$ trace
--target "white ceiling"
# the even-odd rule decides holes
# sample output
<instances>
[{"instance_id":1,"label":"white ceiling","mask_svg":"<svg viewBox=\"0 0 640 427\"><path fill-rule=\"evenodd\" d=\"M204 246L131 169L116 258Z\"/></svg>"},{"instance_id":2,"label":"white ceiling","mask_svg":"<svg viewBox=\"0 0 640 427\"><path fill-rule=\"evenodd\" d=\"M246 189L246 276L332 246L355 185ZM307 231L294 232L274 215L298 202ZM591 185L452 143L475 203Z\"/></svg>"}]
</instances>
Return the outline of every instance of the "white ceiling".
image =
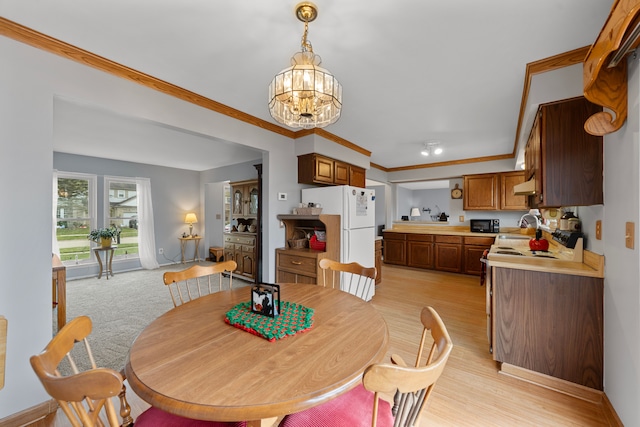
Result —
<instances>
[{"instance_id":1,"label":"white ceiling","mask_svg":"<svg viewBox=\"0 0 640 427\"><path fill-rule=\"evenodd\" d=\"M344 90L343 114L338 122L324 129L372 152L371 161L388 168L428 163L419 153L423 141L439 139L445 151L436 161L446 161L512 153L527 63L592 44L606 20L612 4L611 0L469 0L447 1L419 0L317 0L319 17L309 25L309 39L323 63L342 83ZM304 25L293 16L297 0L182 0L55 0L0 0L0 16L275 124L267 109L267 86L276 73L289 65L289 58L298 51ZM244 146L240 152L230 152L234 146L221 141L215 155L185 155L218 145L209 138L162 125L63 100L57 100L54 149L61 151L116 159L113 141L122 140L123 159L195 170L209 169L231 159L256 159L261 154ZM143 144L126 144L133 136L157 148L150 157L149 150L134 151Z\"/></svg>"}]
</instances>

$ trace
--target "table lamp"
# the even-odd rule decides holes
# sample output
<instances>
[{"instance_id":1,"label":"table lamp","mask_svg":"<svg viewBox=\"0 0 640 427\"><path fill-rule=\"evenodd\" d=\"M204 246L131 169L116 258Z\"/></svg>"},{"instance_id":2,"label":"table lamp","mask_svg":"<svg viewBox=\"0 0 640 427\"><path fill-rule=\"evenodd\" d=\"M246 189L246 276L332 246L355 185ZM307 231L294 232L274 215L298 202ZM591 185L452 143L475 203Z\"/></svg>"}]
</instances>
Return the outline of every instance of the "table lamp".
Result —
<instances>
[{"instance_id":1,"label":"table lamp","mask_svg":"<svg viewBox=\"0 0 640 427\"><path fill-rule=\"evenodd\" d=\"M193 223L197 223L198 222L195 213L188 213L185 218L185 223L189 224L189 236L193 238L193 232L192 234L193 228Z\"/></svg>"},{"instance_id":2,"label":"table lamp","mask_svg":"<svg viewBox=\"0 0 640 427\"><path fill-rule=\"evenodd\" d=\"M410 214L411 217L419 217L421 216L419 208L412 208Z\"/></svg>"}]
</instances>

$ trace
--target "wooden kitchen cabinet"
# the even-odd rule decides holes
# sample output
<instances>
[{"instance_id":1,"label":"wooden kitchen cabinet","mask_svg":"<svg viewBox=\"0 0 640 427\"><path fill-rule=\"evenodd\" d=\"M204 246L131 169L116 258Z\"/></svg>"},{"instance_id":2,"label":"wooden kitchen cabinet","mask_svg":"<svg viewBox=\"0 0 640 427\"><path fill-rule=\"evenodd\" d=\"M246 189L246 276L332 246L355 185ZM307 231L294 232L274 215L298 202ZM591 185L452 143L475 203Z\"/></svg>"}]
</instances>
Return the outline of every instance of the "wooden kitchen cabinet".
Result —
<instances>
[{"instance_id":1,"label":"wooden kitchen cabinet","mask_svg":"<svg viewBox=\"0 0 640 427\"><path fill-rule=\"evenodd\" d=\"M499 210L499 174L490 174L465 175L463 178L463 187L464 191L463 200L463 210Z\"/></svg>"},{"instance_id":2,"label":"wooden kitchen cabinet","mask_svg":"<svg viewBox=\"0 0 640 427\"><path fill-rule=\"evenodd\" d=\"M525 171L513 171L513 172L467 175L463 176L463 187L464 191L463 202L463 206L464 210L528 210L528 201L526 196L513 194L513 187L518 184L525 182Z\"/></svg>"},{"instance_id":3,"label":"wooden kitchen cabinet","mask_svg":"<svg viewBox=\"0 0 640 427\"><path fill-rule=\"evenodd\" d=\"M445 271L459 273L462 271L463 250L463 240L462 236L435 235L435 243L434 247L435 255L435 270Z\"/></svg>"},{"instance_id":4,"label":"wooden kitchen cabinet","mask_svg":"<svg viewBox=\"0 0 640 427\"><path fill-rule=\"evenodd\" d=\"M349 165L349 185L362 188L366 188L366 169L352 165Z\"/></svg>"},{"instance_id":5,"label":"wooden kitchen cabinet","mask_svg":"<svg viewBox=\"0 0 640 427\"><path fill-rule=\"evenodd\" d=\"M380 284L382 280L382 245L383 241L379 238L375 240L375 254L374 254L376 273L376 277L375 281L376 285Z\"/></svg>"},{"instance_id":6,"label":"wooden kitchen cabinet","mask_svg":"<svg viewBox=\"0 0 640 427\"><path fill-rule=\"evenodd\" d=\"M529 154L525 153L526 171L533 174L536 184L536 194L532 196L530 204L539 207L584 206L603 204L603 137L588 134L584 129L584 122L591 116L603 110L602 108L588 101L583 96L540 105L529 140Z\"/></svg>"},{"instance_id":7,"label":"wooden kitchen cabinet","mask_svg":"<svg viewBox=\"0 0 640 427\"><path fill-rule=\"evenodd\" d=\"M475 275L479 276L482 271L482 264L480 260L485 250L489 249L494 242L495 238L491 237L476 237L466 236L463 238L464 248L463 260L464 264L463 272L466 274Z\"/></svg>"},{"instance_id":8,"label":"wooden kitchen cabinet","mask_svg":"<svg viewBox=\"0 0 640 427\"><path fill-rule=\"evenodd\" d=\"M334 161L334 177L333 184L338 185L349 185L349 164L335 160Z\"/></svg>"},{"instance_id":9,"label":"wooden kitchen cabinet","mask_svg":"<svg viewBox=\"0 0 640 427\"><path fill-rule=\"evenodd\" d=\"M364 188L366 184L366 173L365 169L334 159L314 153L298 156L298 183L305 184L344 185L349 185Z\"/></svg>"},{"instance_id":10,"label":"wooden kitchen cabinet","mask_svg":"<svg viewBox=\"0 0 640 427\"><path fill-rule=\"evenodd\" d=\"M230 183L231 191L231 206L232 218L256 218L258 213L259 196L258 181L247 181Z\"/></svg>"},{"instance_id":11,"label":"wooden kitchen cabinet","mask_svg":"<svg viewBox=\"0 0 640 427\"><path fill-rule=\"evenodd\" d=\"M514 186L525 182L525 171L514 171L512 172L508 172L500 173L500 202L499 206L500 210L528 210L528 201L527 196L514 194Z\"/></svg>"},{"instance_id":12,"label":"wooden kitchen cabinet","mask_svg":"<svg viewBox=\"0 0 640 427\"><path fill-rule=\"evenodd\" d=\"M407 265L406 244L406 233L387 232L383 232L383 237L384 263L388 264L403 265Z\"/></svg>"},{"instance_id":13,"label":"wooden kitchen cabinet","mask_svg":"<svg viewBox=\"0 0 640 427\"><path fill-rule=\"evenodd\" d=\"M598 390L603 390L603 278L494 267L492 273L491 317L493 324L492 346L494 360L554 377Z\"/></svg>"},{"instance_id":14,"label":"wooden kitchen cabinet","mask_svg":"<svg viewBox=\"0 0 640 427\"><path fill-rule=\"evenodd\" d=\"M308 248L292 248L288 247L276 249L276 283L290 283L323 284L322 272L318 264L321 259L326 258L334 260L340 260L340 215L324 215L278 215L277 218L285 224L285 242L295 238L300 231L307 234L313 234L314 230L324 230L326 238L325 250L321 251ZM329 282L326 286L333 286Z\"/></svg>"},{"instance_id":15,"label":"wooden kitchen cabinet","mask_svg":"<svg viewBox=\"0 0 640 427\"><path fill-rule=\"evenodd\" d=\"M407 266L421 268L434 269L434 235L424 234L407 234L406 238L407 256Z\"/></svg>"}]
</instances>

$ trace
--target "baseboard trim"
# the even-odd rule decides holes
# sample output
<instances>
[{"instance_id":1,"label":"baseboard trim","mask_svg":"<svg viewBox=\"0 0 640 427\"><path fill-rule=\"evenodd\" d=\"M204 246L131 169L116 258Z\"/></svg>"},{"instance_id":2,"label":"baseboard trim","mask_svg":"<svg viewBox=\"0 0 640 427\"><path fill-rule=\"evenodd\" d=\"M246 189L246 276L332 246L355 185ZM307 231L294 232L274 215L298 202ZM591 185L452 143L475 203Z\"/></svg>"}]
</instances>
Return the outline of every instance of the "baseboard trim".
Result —
<instances>
[{"instance_id":1,"label":"baseboard trim","mask_svg":"<svg viewBox=\"0 0 640 427\"><path fill-rule=\"evenodd\" d=\"M513 365L506 363L501 364L500 373L550 389L590 402L602 404L603 400L604 392L564 380Z\"/></svg>"},{"instance_id":2,"label":"baseboard trim","mask_svg":"<svg viewBox=\"0 0 640 427\"><path fill-rule=\"evenodd\" d=\"M0 420L0 425L4 427L21 427L35 422L58 410L58 403L53 399L49 400L41 403L16 413L10 415Z\"/></svg>"},{"instance_id":3,"label":"baseboard trim","mask_svg":"<svg viewBox=\"0 0 640 427\"><path fill-rule=\"evenodd\" d=\"M604 393L603 400L603 407L608 424L611 426L620 427L624 427L624 425L617 414L613 406L606 395Z\"/></svg>"}]
</instances>

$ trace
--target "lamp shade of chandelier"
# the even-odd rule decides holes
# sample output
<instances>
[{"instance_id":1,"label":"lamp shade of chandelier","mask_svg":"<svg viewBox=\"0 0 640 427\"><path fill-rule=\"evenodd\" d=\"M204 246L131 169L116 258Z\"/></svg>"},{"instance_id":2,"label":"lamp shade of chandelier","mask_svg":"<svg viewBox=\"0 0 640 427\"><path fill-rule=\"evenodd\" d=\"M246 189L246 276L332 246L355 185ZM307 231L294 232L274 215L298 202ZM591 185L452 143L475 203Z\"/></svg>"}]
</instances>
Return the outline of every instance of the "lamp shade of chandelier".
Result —
<instances>
[{"instance_id":1,"label":"lamp shade of chandelier","mask_svg":"<svg viewBox=\"0 0 640 427\"><path fill-rule=\"evenodd\" d=\"M269 86L269 108L271 116L280 123L290 127L307 129L324 127L337 121L340 117L342 105L342 86L334 76L327 70L320 67L321 59L319 55L314 54L311 44L307 39L308 23L314 20L317 15L317 10L312 3L302 3L297 6L296 11L298 18L306 24L301 45L302 51L295 54L291 60L291 66L283 70L276 75Z\"/></svg>"}]
</instances>

